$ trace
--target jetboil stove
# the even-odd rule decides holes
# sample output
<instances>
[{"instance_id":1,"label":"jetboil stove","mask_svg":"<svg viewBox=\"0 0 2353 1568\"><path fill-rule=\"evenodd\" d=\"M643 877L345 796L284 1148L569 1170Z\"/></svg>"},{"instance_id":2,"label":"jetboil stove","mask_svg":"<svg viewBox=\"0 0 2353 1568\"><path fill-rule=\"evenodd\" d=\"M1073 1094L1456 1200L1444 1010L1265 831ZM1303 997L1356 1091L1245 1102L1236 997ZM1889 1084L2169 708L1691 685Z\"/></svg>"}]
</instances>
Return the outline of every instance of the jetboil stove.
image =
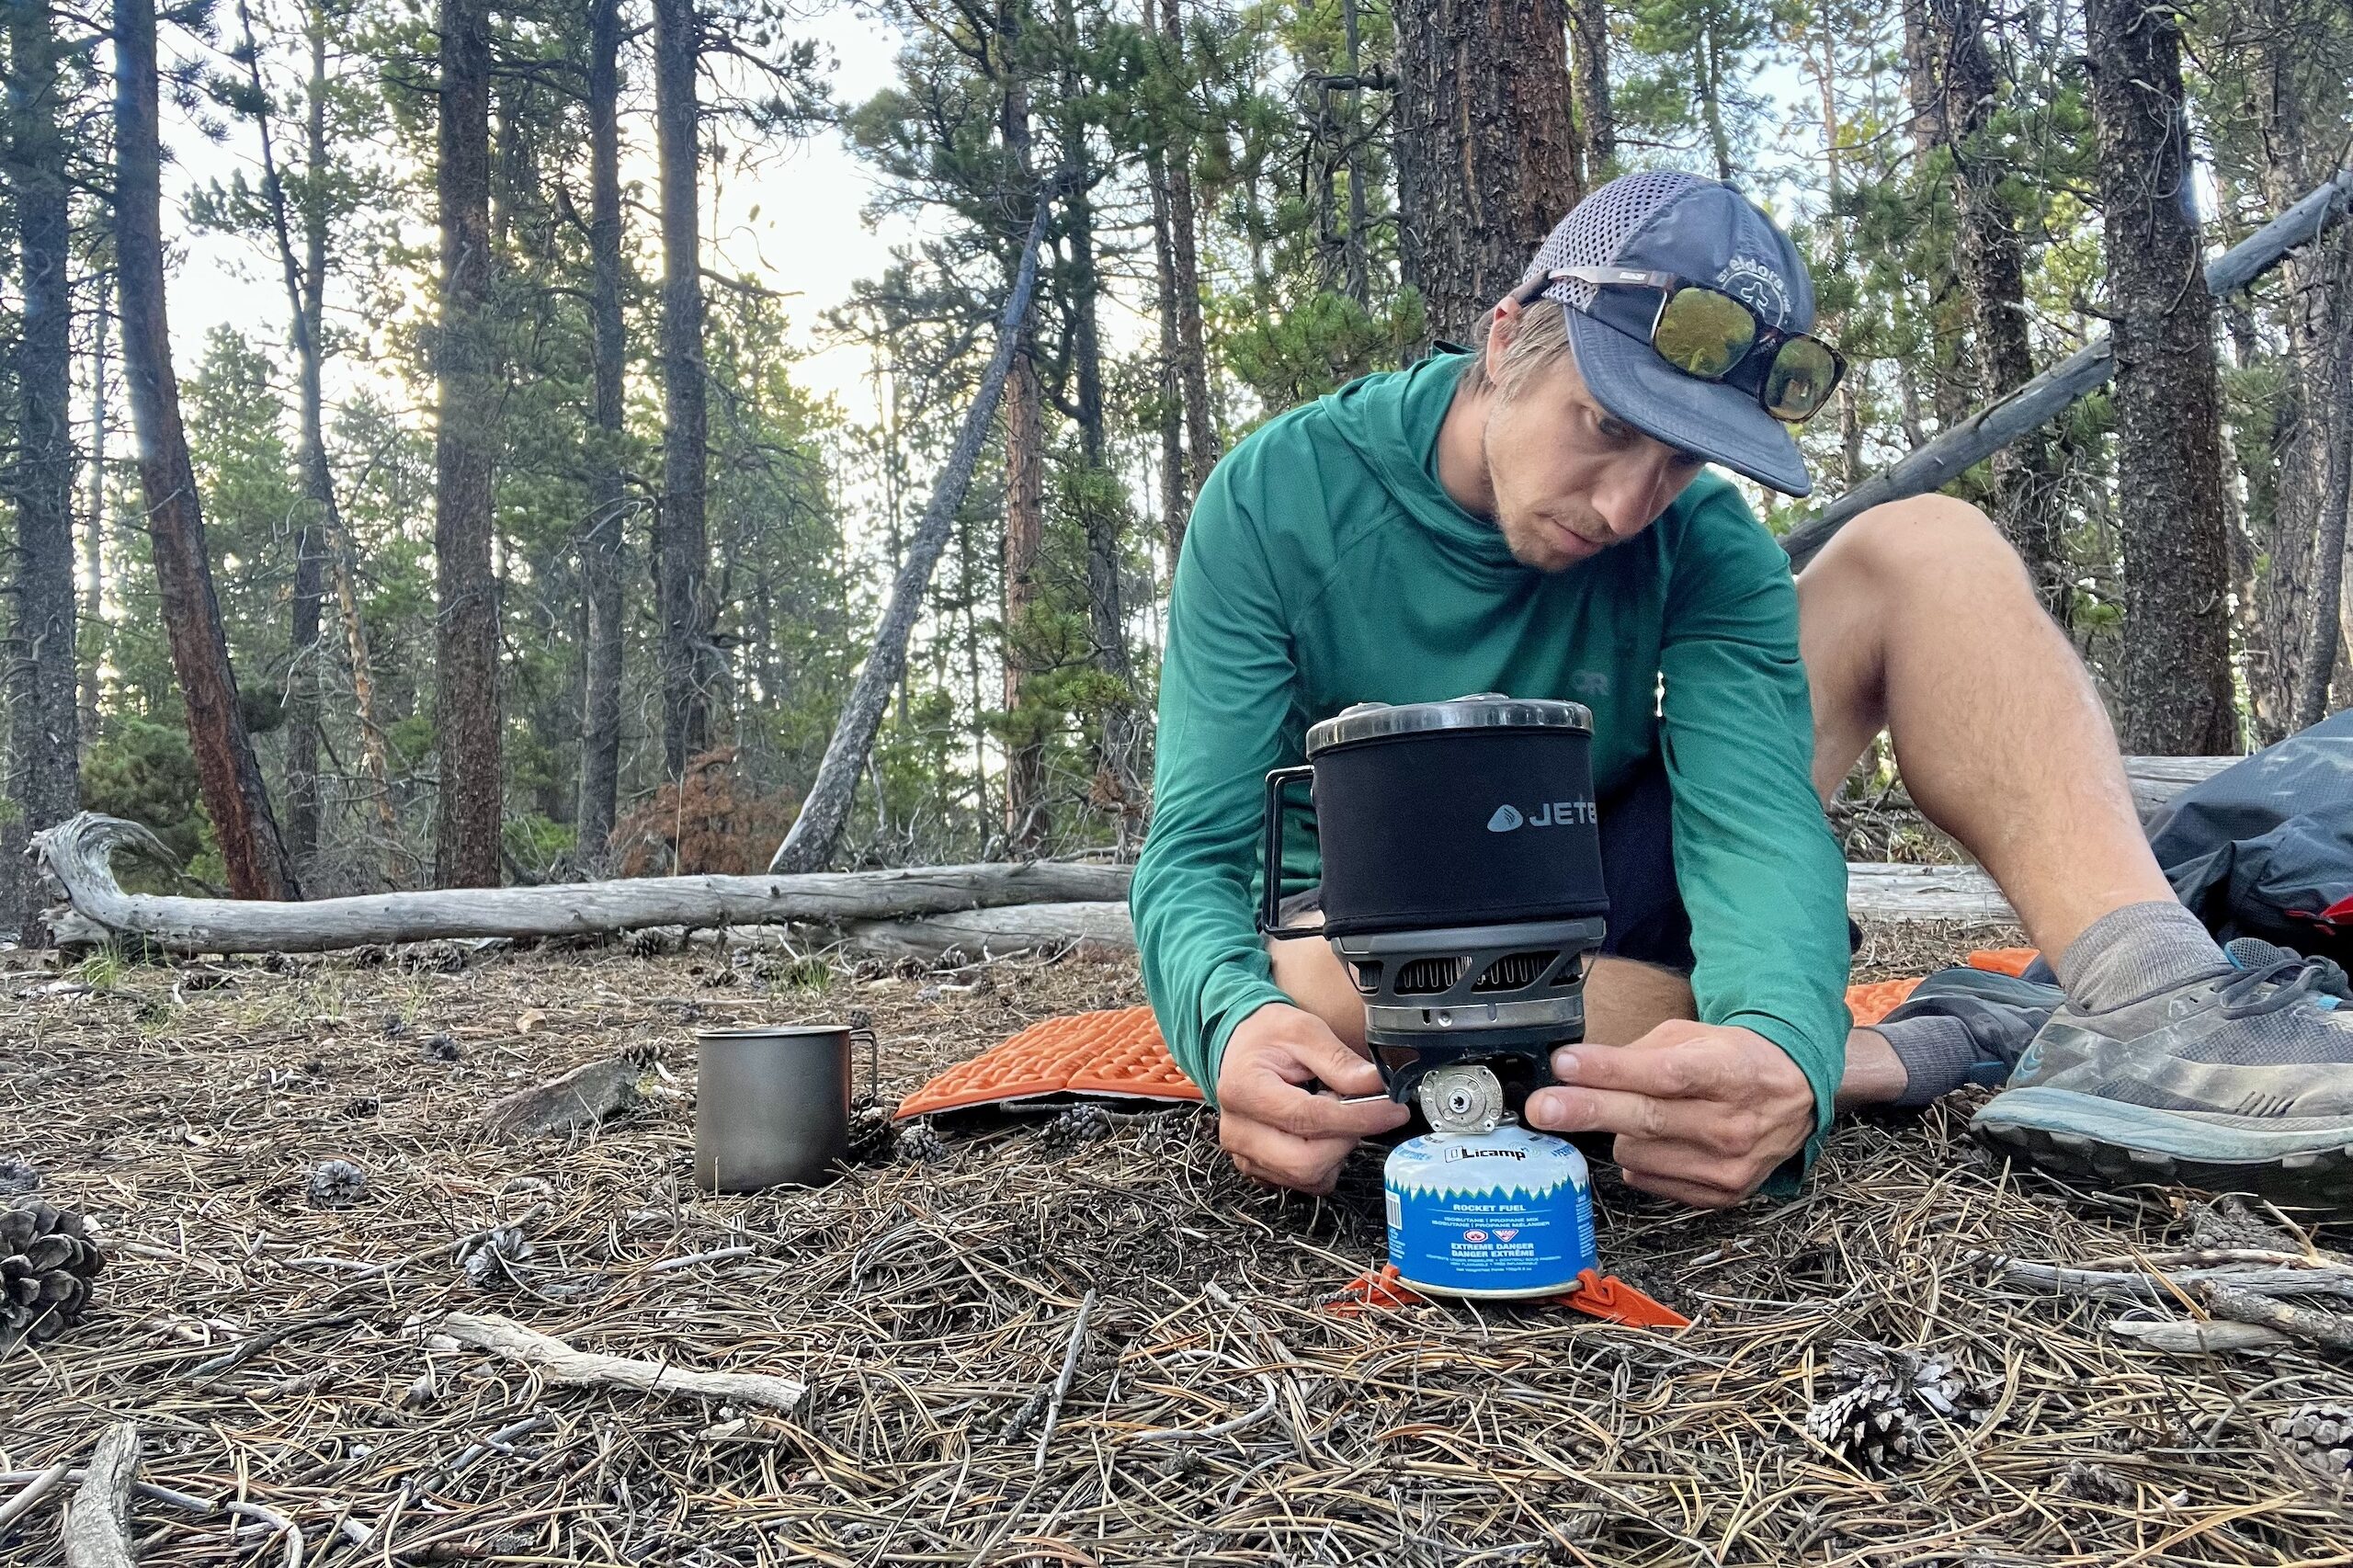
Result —
<instances>
[{"instance_id":1,"label":"jetboil stove","mask_svg":"<svg viewBox=\"0 0 2353 1568\"><path fill-rule=\"evenodd\" d=\"M1273 939L1326 939L1365 998L1368 1044L1391 1098L1418 1107L1431 1131L1393 1150L1385 1170L1391 1269L1359 1283L1363 1299L1396 1298L1398 1285L1428 1293L1504 1298L1563 1296L1590 1311L1624 1288L1598 1276L1586 1162L1567 1142L1516 1124L1529 1093L1551 1082L1552 1050L1584 1039L1586 972L1605 935L1608 900L1603 883L1590 756L1592 716L1581 704L1482 694L1445 702L1357 705L1309 729L1306 765L1267 775L1263 930ZM1305 779L1321 857L1322 926L1283 926L1279 915L1288 785Z\"/></svg>"}]
</instances>

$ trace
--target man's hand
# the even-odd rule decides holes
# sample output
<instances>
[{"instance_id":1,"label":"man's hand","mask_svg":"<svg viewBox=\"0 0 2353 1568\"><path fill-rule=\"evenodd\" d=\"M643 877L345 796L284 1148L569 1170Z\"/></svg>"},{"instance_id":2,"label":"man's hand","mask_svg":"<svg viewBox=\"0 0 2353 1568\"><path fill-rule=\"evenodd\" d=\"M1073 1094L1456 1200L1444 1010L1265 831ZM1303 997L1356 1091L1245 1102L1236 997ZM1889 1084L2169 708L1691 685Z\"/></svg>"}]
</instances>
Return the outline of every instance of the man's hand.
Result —
<instances>
[{"instance_id":1,"label":"man's hand","mask_svg":"<svg viewBox=\"0 0 2353 1568\"><path fill-rule=\"evenodd\" d=\"M1377 1067L1345 1044L1320 1017L1296 1006L1270 1003L1247 1017L1229 1036L1217 1080L1221 1144L1244 1174L1267 1184L1318 1193L1333 1191L1340 1165L1359 1138L1402 1126L1410 1117L1407 1108L1385 1098L1347 1105L1336 1096L1380 1094L1382 1085ZM1320 1083L1332 1093L1310 1093L1310 1083Z\"/></svg>"},{"instance_id":2,"label":"man's hand","mask_svg":"<svg viewBox=\"0 0 2353 1568\"><path fill-rule=\"evenodd\" d=\"M1719 1208L1734 1205L1762 1184L1787 1157L1802 1149L1815 1127L1816 1101L1809 1081L1786 1052L1763 1036L1745 1028L1670 1019L1630 1046L1575 1045L1555 1051L1552 1069L1561 1085L1531 1093L1525 1112L1530 1125L1559 1133L1597 1131L1615 1134L1614 1154L1629 1185L1699 1207Z\"/></svg>"}]
</instances>

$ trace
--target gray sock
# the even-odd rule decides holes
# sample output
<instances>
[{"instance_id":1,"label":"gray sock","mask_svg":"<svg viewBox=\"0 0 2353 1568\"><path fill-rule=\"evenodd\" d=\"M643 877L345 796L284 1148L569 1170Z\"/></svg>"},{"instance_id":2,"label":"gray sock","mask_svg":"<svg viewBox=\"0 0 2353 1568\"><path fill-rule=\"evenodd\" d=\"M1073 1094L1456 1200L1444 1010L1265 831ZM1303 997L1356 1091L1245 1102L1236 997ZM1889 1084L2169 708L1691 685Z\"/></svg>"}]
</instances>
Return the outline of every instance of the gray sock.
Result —
<instances>
[{"instance_id":1,"label":"gray sock","mask_svg":"<svg viewBox=\"0 0 2353 1568\"><path fill-rule=\"evenodd\" d=\"M2112 911L2092 923L2052 964L2072 1004L2088 1011L2109 1011L2231 967L2229 962L2198 917L2182 904L2169 900L2133 903Z\"/></svg>"},{"instance_id":2,"label":"gray sock","mask_svg":"<svg viewBox=\"0 0 2353 1568\"><path fill-rule=\"evenodd\" d=\"M1967 1028L1958 1017L1924 1014L1867 1027L1886 1040L1906 1072L1906 1086L1892 1104L1898 1107L1924 1107L1967 1082L1969 1071L1983 1056Z\"/></svg>"}]
</instances>

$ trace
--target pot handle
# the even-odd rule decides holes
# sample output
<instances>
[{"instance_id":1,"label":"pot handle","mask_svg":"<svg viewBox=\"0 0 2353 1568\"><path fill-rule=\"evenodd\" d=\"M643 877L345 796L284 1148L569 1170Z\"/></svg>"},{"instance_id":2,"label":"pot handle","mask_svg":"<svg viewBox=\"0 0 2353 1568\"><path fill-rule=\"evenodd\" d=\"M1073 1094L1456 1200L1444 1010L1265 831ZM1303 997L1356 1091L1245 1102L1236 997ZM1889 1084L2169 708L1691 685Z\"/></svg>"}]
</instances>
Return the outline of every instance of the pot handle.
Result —
<instances>
[{"instance_id":1,"label":"pot handle","mask_svg":"<svg viewBox=\"0 0 2353 1568\"><path fill-rule=\"evenodd\" d=\"M1312 764L1274 769L1265 776L1266 799L1263 840L1264 874L1262 898L1257 927L1261 934L1275 940L1287 940L1321 935L1321 926L1283 926L1279 911L1283 856L1284 788L1291 782L1313 778Z\"/></svg>"}]
</instances>

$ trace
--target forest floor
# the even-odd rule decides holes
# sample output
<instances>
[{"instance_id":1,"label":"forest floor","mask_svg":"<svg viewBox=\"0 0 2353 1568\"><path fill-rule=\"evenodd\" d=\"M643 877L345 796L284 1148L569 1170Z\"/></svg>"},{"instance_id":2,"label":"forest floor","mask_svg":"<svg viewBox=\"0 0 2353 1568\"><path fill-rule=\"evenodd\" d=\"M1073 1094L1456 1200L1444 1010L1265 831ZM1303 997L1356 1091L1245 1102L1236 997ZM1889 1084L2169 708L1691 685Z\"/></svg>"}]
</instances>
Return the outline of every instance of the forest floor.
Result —
<instances>
[{"instance_id":1,"label":"forest floor","mask_svg":"<svg viewBox=\"0 0 2353 1568\"><path fill-rule=\"evenodd\" d=\"M2180 1190L2078 1191L1994 1162L1963 1135L1968 1105L1842 1123L1802 1198L1706 1215L1598 1183L1604 1266L1698 1319L1680 1335L1610 1326L1552 1309L1426 1305L1343 1317L1324 1303L1383 1247L1376 1153L1360 1153L1337 1198L1320 1201L1256 1189L1220 1159L1210 1115L1193 1107L1118 1117L1106 1136L1063 1144L1032 1114L942 1128L947 1154L927 1164L883 1153L824 1188L712 1199L692 1186L693 1028L871 1014L885 1098L1043 1016L1142 1000L1133 964L1000 962L973 976L875 975L727 950L520 952L438 945L389 958L38 969L18 954L0 993L0 1150L41 1172L40 1199L92 1213L112 1255L92 1313L61 1339L0 1358L0 1473L82 1460L105 1427L136 1418L148 1438L142 1479L200 1499L254 1504L300 1531L141 1500L132 1523L144 1564L1105 1562L2323 1564L2353 1562L2353 1503L2288 1460L2268 1425L2306 1401L2345 1397L2347 1365L2315 1351L2171 1358L2109 1334L2110 1320L2165 1312L2006 1284L1981 1254L2068 1264L2182 1246L2209 1210ZM1806 1434L1809 1409L1835 1391L1834 1347L1859 1339L1938 1356L1991 1392L1985 1424L1921 1420L1916 1458L1866 1475ZM542 1383L528 1369L427 1339L450 1311L503 1313L585 1348L806 1381L801 1415ZM664 1074L646 1110L567 1142L488 1142L478 1118L496 1096L629 1045L656 1048ZM1917 926L1870 931L1857 979L1915 972L2014 933ZM529 1256L485 1290L452 1261L452 1243L546 1204ZM58 1562L60 1488L0 1532L0 1563ZM312 1207L310 1173L335 1157L369 1173L352 1207ZM1058 1421L1043 1415L1087 1292L1097 1293Z\"/></svg>"}]
</instances>

